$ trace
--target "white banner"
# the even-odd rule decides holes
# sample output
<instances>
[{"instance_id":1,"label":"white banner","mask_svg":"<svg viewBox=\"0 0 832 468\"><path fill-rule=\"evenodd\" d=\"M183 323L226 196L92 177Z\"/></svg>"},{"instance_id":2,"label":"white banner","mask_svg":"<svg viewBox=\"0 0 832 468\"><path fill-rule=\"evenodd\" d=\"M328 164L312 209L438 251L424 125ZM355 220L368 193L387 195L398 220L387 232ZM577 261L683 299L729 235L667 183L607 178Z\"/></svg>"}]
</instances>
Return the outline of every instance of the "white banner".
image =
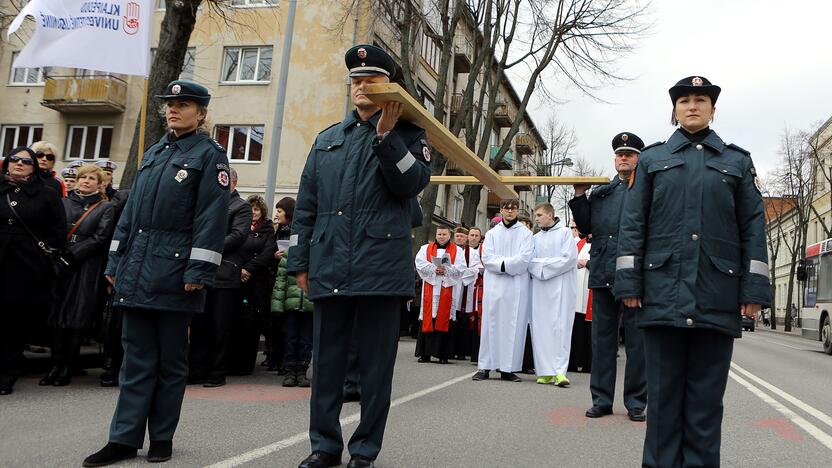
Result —
<instances>
[{"instance_id":1,"label":"white banner","mask_svg":"<svg viewBox=\"0 0 832 468\"><path fill-rule=\"evenodd\" d=\"M106 2L83 0L31 0L10 25L8 36L14 33L28 16L34 17L36 27L31 39L19 54L13 66L17 68L29 68L55 66L79 68L148 77L152 10L152 0L114 0Z\"/></svg>"}]
</instances>

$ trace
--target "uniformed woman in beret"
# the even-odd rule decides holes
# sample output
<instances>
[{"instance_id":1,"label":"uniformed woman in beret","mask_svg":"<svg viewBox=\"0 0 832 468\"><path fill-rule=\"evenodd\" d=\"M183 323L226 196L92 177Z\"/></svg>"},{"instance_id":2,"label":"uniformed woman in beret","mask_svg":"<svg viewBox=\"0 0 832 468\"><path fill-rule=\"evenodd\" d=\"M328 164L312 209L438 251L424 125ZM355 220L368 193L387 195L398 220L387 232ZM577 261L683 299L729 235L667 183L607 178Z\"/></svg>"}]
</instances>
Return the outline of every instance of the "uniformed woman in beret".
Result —
<instances>
[{"instance_id":1,"label":"uniformed woman in beret","mask_svg":"<svg viewBox=\"0 0 832 468\"><path fill-rule=\"evenodd\" d=\"M169 132L143 154L130 196L118 223L110 248L109 261L104 273L115 289L114 304L123 311L122 340L124 356L119 378L120 393L110 428L108 445L84 460L84 466L102 466L136 456L137 450L143 447L145 431L149 433L148 461L157 462L169 460L172 454L172 439L178 423L187 377L187 330L193 314L202 312L205 302L206 288L213 285L216 270L221 261L226 227L230 180L226 152L202 130L210 97L207 88L189 81L179 80L170 83L160 98L165 101L165 116Z\"/></svg>"},{"instance_id":2,"label":"uniformed woman in beret","mask_svg":"<svg viewBox=\"0 0 832 468\"><path fill-rule=\"evenodd\" d=\"M644 332L649 404L643 460L644 467L719 466L723 404L734 340L741 335L741 315L755 317L762 307L768 307L770 289L765 238L763 202L750 153L737 145L725 143L710 126L721 89L702 76L692 76L683 79L669 90L673 106L672 123L679 126L667 141L646 147L642 152L633 183L625 201L616 266L615 296L630 307L640 307L638 321Z\"/></svg>"}]
</instances>

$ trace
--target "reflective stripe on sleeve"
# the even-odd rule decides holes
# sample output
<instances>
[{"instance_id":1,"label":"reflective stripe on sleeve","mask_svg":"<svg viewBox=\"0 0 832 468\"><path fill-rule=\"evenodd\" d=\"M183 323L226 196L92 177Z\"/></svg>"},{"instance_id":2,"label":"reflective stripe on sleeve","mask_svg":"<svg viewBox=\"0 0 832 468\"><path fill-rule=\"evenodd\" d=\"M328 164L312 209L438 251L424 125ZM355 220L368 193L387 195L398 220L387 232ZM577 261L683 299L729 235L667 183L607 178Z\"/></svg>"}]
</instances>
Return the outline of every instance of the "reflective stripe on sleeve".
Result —
<instances>
[{"instance_id":1,"label":"reflective stripe on sleeve","mask_svg":"<svg viewBox=\"0 0 832 468\"><path fill-rule=\"evenodd\" d=\"M289 246L297 246L298 244L298 238L299 238L297 234L294 234L290 236L289 241Z\"/></svg>"},{"instance_id":2,"label":"reflective stripe on sleeve","mask_svg":"<svg viewBox=\"0 0 832 468\"><path fill-rule=\"evenodd\" d=\"M117 251L119 246L120 242L119 240L112 240L110 246L109 250L110 252L114 252Z\"/></svg>"},{"instance_id":3,"label":"reflective stripe on sleeve","mask_svg":"<svg viewBox=\"0 0 832 468\"><path fill-rule=\"evenodd\" d=\"M749 267L749 272L753 274L763 275L767 277L769 274L769 268L767 263L757 260L751 260Z\"/></svg>"},{"instance_id":4,"label":"reflective stripe on sleeve","mask_svg":"<svg viewBox=\"0 0 832 468\"><path fill-rule=\"evenodd\" d=\"M403 174L415 164L416 160L412 153L408 152L396 165L400 172Z\"/></svg>"},{"instance_id":5,"label":"reflective stripe on sleeve","mask_svg":"<svg viewBox=\"0 0 832 468\"><path fill-rule=\"evenodd\" d=\"M190 260L197 260L212 263L218 266L221 264L222 256L220 253L213 251L205 249L197 248L192 248L190 258Z\"/></svg>"},{"instance_id":6,"label":"reflective stripe on sleeve","mask_svg":"<svg viewBox=\"0 0 832 468\"><path fill-rule=\"evenodd\" d=\"M627 269L633 269L635 264L635 256L621 256L616 258L616 270Z\"/></svg>"}]
</instances>

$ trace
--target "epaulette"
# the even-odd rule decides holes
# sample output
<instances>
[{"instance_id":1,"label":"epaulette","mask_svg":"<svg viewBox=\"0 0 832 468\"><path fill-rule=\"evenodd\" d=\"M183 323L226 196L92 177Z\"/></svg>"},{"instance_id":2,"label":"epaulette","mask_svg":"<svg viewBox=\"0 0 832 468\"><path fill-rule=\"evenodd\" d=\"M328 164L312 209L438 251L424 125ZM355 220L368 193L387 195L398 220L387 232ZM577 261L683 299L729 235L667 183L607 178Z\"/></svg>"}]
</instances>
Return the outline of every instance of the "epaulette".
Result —
<instances>
[{"instance_id":1,"label":"epaulette","mask_svg":"<svg viewBox=\"0 0 832 468\"><path fill-rule=\"evenodd\" d=\"M336 126L341 124L343 122L337 122L333 124L319 132L319 135L322 134L328 130Z\"/></svg>"},{"instance_id":2,"label":"epaulette","mask_svg":"<svg viewBox=\"0 0 832 468\"><path fill-rule=\"evenodd\" d=\"M645 147L640 151L643 152L653 147L664 144L666 142L664 141L659 141Z\"/></svg>"},{"instance_id":3,"label":"epaulette","mask_svg":"<svg viewBox=\"0 0 832 468\"><path fill-rule=\"evenodd\" d=\"M750 151L747 150L735 144L731 143L730 144L726 144L727 147L731 148L740 152L746 155L746 156L750 156L751 155Z\"/></svg>"},{"instance_id":4,"label":"epaulette","mask_svg":"<svg viewBox=\"0 0 832 468\"><path fill-rule=\"evenodd\" d=\"M220 151L224 153L226 153L226 149L214 139L210 139L211 143Z\"/></svg>"}]
</instances>

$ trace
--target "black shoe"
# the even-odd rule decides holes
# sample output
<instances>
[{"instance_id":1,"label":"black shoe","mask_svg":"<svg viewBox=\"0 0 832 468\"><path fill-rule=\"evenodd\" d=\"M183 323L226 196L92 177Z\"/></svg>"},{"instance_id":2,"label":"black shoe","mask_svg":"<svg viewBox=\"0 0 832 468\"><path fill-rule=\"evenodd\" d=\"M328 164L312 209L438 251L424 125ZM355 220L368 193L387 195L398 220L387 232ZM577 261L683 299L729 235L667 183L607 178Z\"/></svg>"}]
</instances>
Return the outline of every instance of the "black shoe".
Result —
<instances>
[{"instance_id":1,"label":"black shoe","mask_svg":"<svg viewBox=\"0 0 832 468\"><path fill-rule=\"evenodd\" d=\"M97 467L106 466L121 461L131 459L136 457L137 452L136 448L112 442L108 442L102 449L84 459L82 467Z\"/></svg>"},{"instance_id":2,"label":"black shoe","mask_svg":"<svg viewBox=\"0 0 832 468\"><path fill-rule=\"evenodd\" d=\"M306 375L307 366L301 366L296 374L297 382L297 386L303 388L308 388L312 385L310 381Z\"/></svg>"},{"instance_id":3,"label":"black shoe","mask_svg":"<svg viewBox=\"0 0 832 468\"><path fill-rule=\"evenodd\" d=\"M350 392L344 391L343 394L342 399L343 397L343 402L358 402L362 399L361 398L360 394L357 392Z\"/></svg>"},{"instance_id":4,"label":"black shoe","mask_svg":"<svg viewBox=\"0 0 832 468\"><path fill-rule=\"evenodd\" d=\"M206 381L203 385L203 387L209 388L213 388L220 387L226 385L226 380L225 376L217 379L210 379Z\"/></svg>"},{"instance_id":5,"label":"black shoe","mask_svg":"<svg viewBox=\"0 0 832 468\"><path fill-rule=\"evenodd\" d=\"M7 375L0 375L0 395L9 395L13 393L13 388L16 381L16 377Z\"/></svg>"},{"instance_id":6,"label":"black shoe","mask_svg":"<svg viewBox=\"0 0 832 468\"><path fill-rule=\"evenodd\" d=\"M52 384L53 386L60 387L70 385L72 376L72 371L68 368L62 368L55 377Z\"/></svg>"},{"instance_id":7,"label":"black shoe","mask_svg":"<svg viewBox=\"0 0 832 468\"><path fill-rule=\"evenodd\" d=\"M371 459L364 456L356 455L351 458L346 468L374 468L374 461Z\"/></svg>"},{"instance_id":8,"label":"black shoe","mask_svg":"<svg viewBox=\"0 0 832 468\"><path fill-rule=\"evenodd\" d=\"M612 407L606 407L594 406L586 411L585 416L589 418L599 418L604 416L613 414Z\"/></svg>"},{"instance_id":9,"label":"black shoe","mask_svg":"<svg viewBox=\"0 0 832 468\"><path fill-rule=\"evenodd\" d=\"M282 386L285 387L297 387L298 385L298 379L294 372L290 372L285 375L283 379Z\"/></svg>"},{"instance_id":10,"label":"black shoe","mask_svg":"<svg viewBox=\"0 0 832 468\"><path fill-rule=\"evenodd\" d=\"M430 357L421 356L417 361L419 363L427 363L431 362L431 361Z\"/></svg>"},{"instance_id":11,"label":"black shoe","mask_svg":"<svg viewBox=\"0 0 832 468\"><path fill-rule=\"evenodd\" d=\"M54 384L56 378L60 372L61 368L54 366L38 383L39 386L50 386Z\"/></svg>"},{"instance_id":12,"label":"black shoe","mask_svg":"<svg viewBox=\"0 0 832 468\"><path fill-rule=\"evenodd\" d=\"M118 374L113 374L109 372L104 372L100 377L100 387L118 387Z\"/></svg>"},{"instance_id":13,"label":"black shoe","mask_svg":"<svg viewBox=\"0 0 832 468\"><path fill-rule=\"evenodd\" d=\"M642 422L646 421L645 411L643 409L637 408L635 409L628 409L627 413L630 420L636 422Z\"/></svg>"},{"instance_id":14,"label":"black shoe","mask_svg":"<svg viewBox=\"0 0 832 468\"><path fill-rule=\"evenodd\" d=\"M13 393L13 385L9 384L0 384L0 395L9 395Z\"/></svg>"},{"instance_id":15,"label":"black shoe","mask_svg":"<svg viewBox=\"0 0 832 468\"><path fill-rule=\"evenodd\" d=\"M151 439L147 453L147 461L153 463L157 463L169 461L172 457L172 441L152 441Z\"/></svg>"},{"instance_id":16,"label":"black shoe","mask_svg":"<svg viewBox=\"0 0 832 468\"><path fill-rule=\"evenodd\" d=\"M500 372L500 379L506 381L517 382L521 382L522 380L520 377L515 374L511 372Z\"/></svg>"},{"instance_id":17,"label":"black shoe","mask_svg":"<svg viewBox=\"0 0 832 468\"><path fill-rule=\"evenodd\" d=\"M489 370L479 370L473 375L472 380L475 381L480 381L489 379Z\"/></svg>"},{"instance_id":18,"label":"black shoe","mask_svg":"<svg viewBox=\"0 0 832 468\"><path fill-rule=\"evenodd\" d=\"M300 468L323 468L337 466L341 464L341 456L324 452L313 452L297 466Z\"/></svg>"},{"instance_id":19,"label":"black shoe","mask_svg":"<svg viewBox=\"0 0 832 468\"><path fill-rule=\"evenodd\" d=\"M267 367L267 368L272 366L272 362L270 357L266 357L261 363L260 366Z\"/></svg>"},{"instance_id":20,"label":"black shoe","mask_svg":"<svg viewBox=\"0 0 832 468\"><path fill-rule=\"evenodd\" d=\"M444 359L444 358L439 360L439 364L449 364L449 363L448 359Z\"/></svg>"},{"instance_id":21,"label":"black shoe","mask_svg":"<svg viewBox=\"0 0 832 468\"><path fill-rule=\"evenodd\" d=\"M204 384L208 382L208 378L206 376L197 374L189 374L187 380L187 385L200 385Z\"/></svg>"}]
</instances>

